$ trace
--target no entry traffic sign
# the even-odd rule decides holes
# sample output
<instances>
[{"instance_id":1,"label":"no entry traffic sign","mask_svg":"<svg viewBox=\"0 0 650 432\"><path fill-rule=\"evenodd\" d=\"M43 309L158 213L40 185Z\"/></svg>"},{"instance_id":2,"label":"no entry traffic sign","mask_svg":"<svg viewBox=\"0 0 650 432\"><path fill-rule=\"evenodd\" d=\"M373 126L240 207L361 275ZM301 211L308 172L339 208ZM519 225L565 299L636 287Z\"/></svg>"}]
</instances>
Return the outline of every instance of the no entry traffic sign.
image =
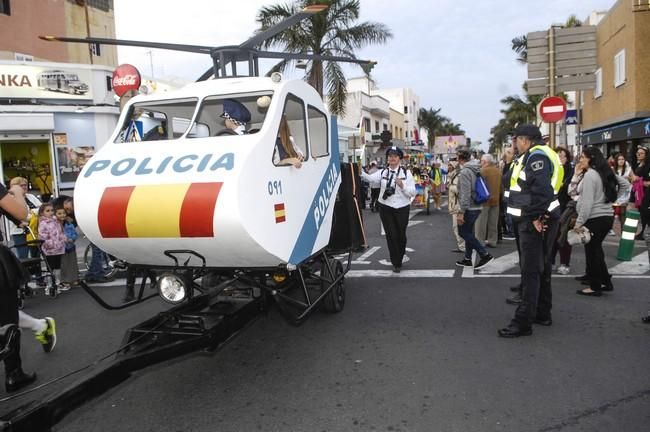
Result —
<instances>
[{"instance_id":1,"label":"no entry traffic sign","mask_svg":"<svg viewBox=\"0 0 650 432\"><path fill-rule=\"evenodd\" d=\"M548 97L542 100L540 104L540 115L543 121L549 123L554 123L561 120L565 117L566 109L566 105L565 101L561 98L556 96L551 96L553 97Z\"/></svg>"}]
</instances>

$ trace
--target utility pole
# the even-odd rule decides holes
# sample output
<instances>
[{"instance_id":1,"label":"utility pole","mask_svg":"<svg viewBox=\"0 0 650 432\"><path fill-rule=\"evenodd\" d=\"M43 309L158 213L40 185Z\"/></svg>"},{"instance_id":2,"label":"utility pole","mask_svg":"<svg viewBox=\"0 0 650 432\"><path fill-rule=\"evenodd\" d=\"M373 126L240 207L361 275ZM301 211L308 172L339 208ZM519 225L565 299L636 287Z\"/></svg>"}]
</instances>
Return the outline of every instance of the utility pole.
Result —
<instances>
[{"instance_id":1,"label":"utility pole","mask_svg":"<svg viewBox=\"0 0 650 432\"><path fill-rule=\"evenodd\" d=\"M549 30L548 40L549 42L549 96L555 96L555 47L554 28L552 25ZM556 145L555 141L556 126L554 121L549 124L549 147L554 149Z\"/></svg>"},{"instance_id":2,"label":"utility pole","mask_svg":"<svg viewBox=\"0 0 650 432\"><path fill-rule=\"evenodd\" d=\"M90 32L89 14L88 7L88 1L86 0L83 5L84 5L85 18L87 37L89 38L91 37ZM92 65L94 64L93 59L93 53L92 44L88 44L90 63Z\"/></svg>"}]
</instances>

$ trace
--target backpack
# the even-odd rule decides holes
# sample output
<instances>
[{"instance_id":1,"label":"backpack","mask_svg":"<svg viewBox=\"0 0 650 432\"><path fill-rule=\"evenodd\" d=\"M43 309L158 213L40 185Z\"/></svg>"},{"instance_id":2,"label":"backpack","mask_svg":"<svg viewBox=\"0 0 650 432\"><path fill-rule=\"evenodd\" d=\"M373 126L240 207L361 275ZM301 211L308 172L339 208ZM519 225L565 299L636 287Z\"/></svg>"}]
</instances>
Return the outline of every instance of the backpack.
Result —
<instances>
[{"instance_id":1,"label":"backpack","mask_svg":"<svg viewBox=\"0 0 650 432\"><path fill-rule=\"evenodd\" d=\"M490 192L485 181L481 175L477 172L474 187L474 201L478 204L484 203L490 199Z\"/></svg>"}]
</instances>

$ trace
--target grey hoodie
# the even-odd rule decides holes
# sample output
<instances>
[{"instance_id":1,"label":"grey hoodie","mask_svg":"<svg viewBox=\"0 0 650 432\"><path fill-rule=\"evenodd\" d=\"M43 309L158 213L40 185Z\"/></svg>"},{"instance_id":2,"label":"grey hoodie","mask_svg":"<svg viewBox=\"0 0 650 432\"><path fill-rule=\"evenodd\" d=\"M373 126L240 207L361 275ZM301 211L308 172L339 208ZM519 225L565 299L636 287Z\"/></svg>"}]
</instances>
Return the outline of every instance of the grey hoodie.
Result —
<instances>
[{"instance_id":1,"label":"grey hoodie","mask_svg":"<svg viewBox=\"0 0 650 432\"><path fill-rule=\"evenodd\" d=\"M468 210L481 210L482 208L481 204L477 204L474 200L475 186L476 177L480 172L480 162L477 160L470 160L463 165L459 175L458 186L459 204L460 212L463 213Z\"/></svg>"}]
</instances>

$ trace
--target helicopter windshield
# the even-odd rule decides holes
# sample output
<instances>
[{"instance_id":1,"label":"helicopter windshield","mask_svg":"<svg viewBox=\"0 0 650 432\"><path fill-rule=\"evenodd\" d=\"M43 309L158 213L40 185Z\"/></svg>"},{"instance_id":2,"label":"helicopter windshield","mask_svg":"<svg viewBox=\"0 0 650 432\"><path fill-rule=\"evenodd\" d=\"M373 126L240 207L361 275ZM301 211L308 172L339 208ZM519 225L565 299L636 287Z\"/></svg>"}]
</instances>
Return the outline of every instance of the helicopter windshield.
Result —
<instances>
[{"instance_id":1,"label":"helicopter windshield","mask_svg":"<svg viewBox=\"0 0 650 432\"><path fill-rule=\"evenodd\" d=\"M195 121L187 138L198 138L240 134L245 133L249 134L256 133L262 128L273 93L268 91L263 93L210 96L203 100ZM224 105L228 106L233 112L229 113L224 109ZM228 117L236 121L225 123ZM235 131L238 127L239 131Z\"/></svg>"},{"instance_id":2,"label":"helicopter windshield","mask_svg":"<svg viewBox=\"0 0 650 432\"><path fill-rule=\"evenodd\" d=\"M194 99L173 100L146 102L137 103L131 106L125 121L115 140L116 143L144 141L169 140L180 138L188 129L199 99Z\"/></svg>"}]
</instances>

